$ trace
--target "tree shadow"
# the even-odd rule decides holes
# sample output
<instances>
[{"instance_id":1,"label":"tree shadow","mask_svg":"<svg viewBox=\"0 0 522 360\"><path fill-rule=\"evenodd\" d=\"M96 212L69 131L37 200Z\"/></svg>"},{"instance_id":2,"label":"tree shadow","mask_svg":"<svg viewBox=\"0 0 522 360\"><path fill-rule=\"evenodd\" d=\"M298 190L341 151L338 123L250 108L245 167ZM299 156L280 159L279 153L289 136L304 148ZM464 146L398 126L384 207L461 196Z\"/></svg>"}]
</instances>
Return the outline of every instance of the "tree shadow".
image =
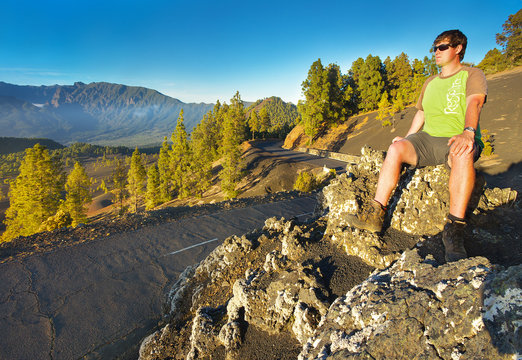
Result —
<instances>
[{"instance_id":1,"label":"tree shadow","mask_svg":"<svg viewBox=\"0 0 522 360\"><path fill-rule=\"evenodd\" d=\"M337 152L339 152L343 145L346 143L347 139L347 135L353 133L356 128L364 118L361 117L356 119L351 123L349 125L346 130L338 135L337 139L336 139L332 142L330 147L330 151Z\"/></svg>"}]
</instances>

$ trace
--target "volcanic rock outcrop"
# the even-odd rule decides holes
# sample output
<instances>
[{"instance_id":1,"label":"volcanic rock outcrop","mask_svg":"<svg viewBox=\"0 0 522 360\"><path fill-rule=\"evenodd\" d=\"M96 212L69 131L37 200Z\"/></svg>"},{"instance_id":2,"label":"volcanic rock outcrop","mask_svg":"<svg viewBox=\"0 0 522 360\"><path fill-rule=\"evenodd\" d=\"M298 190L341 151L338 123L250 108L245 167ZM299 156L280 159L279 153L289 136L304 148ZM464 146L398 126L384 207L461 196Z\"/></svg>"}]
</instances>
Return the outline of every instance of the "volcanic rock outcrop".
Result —
<instances>
[{"instance_id":1,"label":"volcanic rock outcrop","mask_svg":"<svg viewBox=\"0 0 522 360\"><path fill-rule=\"evenodd\" d=\"M227 239L199 264L186 270L174 286L168 297L164 326L144 340L140 349L140 359L400 359L514 359L522 350L520 327L522 320L522 272L520 244L520 202L511 189L486 189L480 177L470 205L470 221L465 242L470 258L445 264L440 233L448 213L449 197L447 188L448 172L443 166L404 171L387 210L384 232L376 234L351 228L347 215L355 213L372 198L384 153L364 148L359 164L349 167L347 173L337 177L320 193L321 207L313 221L301 223L295 220L267 219L264 228L239 237L234 236Z\"/></svg>"}]
</instances>

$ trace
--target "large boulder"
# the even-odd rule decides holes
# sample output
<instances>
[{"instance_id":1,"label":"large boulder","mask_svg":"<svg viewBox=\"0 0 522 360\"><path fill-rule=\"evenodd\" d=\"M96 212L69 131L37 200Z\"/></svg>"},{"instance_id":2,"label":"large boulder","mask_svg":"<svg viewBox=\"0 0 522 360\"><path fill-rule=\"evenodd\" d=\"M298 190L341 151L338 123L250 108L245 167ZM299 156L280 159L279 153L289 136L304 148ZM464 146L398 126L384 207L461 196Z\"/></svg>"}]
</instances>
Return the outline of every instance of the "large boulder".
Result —
<instances>
[{"instance_id":1,"label":"large boulder","mask_svg":"<svg viewBox=\"0 0 522 360\"><path fill-rule=\"evenodd\" d=\"M328 210L328 222L326 233L348 253L359 257L374 267L383 269L388 266L400 256L402 249L394 250L381 234L377 234L351 227L350 219L369 205L370 200L374 197L380 169L384 159L384 152L365 147L361 151L360 163L347 166L347 172L339 176L323 189L321 196L322 207ZM394 230L400 233L423 236L433 236L441 233L449 212L449 172L445 165L440 165L411 170L404 169L397 186L390 199L385 216L384 230ZM517 192L510 189L485 189L483 177L479 176L469 206L469 213L475 215L505 204L513 203L517 196Z\"/></svg>"},{"instance_id":2,"label":"large boulder","mask_svg":"<svg viewBox=\"0 0 522 360\"><path fill-rule=\"evenodd\" d=\"M513 355L522 349L519 329L522 306L521 285L522 265L505 270L494 268L486 258L478 257L442 265L438 264L431 256L422 257L417 250L407 250L394 265L383 271L376 271L365 281L334 302L316 331L304 347L298 359L490 359L514 359Z\"/></svg>"}]
</instances>

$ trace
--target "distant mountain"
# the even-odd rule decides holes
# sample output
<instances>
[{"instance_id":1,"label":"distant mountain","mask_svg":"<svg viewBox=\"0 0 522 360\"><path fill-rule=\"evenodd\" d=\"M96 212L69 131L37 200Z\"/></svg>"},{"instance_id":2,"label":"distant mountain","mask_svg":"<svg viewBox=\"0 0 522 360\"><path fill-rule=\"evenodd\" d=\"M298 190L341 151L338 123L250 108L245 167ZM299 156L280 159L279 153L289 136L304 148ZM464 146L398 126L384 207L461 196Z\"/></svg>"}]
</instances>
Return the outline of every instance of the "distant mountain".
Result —
<instances>
[{"instance_id":1,"label":"distant mountain","mask_svg":"<svg viewBox=\"0 0 522 360\"><path fill-rule=\"evenodd\" d=\"M160 143L165 136L170 136L175 127L180 110L184 109L184 122L188 130L192 129L214 105L202 103L184 103L178 100L164 95L152 89L107 83L96 83L86 84L78 82L73 85L35 86L21 86L0 82L0 136L21 137L46 137L62 143L83 142L106 145L123 145L130 146Z\"/></svg>"}]
</instances>

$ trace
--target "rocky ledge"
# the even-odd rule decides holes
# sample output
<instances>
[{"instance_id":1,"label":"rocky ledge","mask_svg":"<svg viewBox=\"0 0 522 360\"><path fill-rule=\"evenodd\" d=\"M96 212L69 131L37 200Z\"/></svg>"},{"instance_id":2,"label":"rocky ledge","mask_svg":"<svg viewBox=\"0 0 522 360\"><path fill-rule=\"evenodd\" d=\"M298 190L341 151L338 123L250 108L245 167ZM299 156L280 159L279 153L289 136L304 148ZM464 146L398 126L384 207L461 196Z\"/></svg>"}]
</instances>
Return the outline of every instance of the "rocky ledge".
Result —
<instances>
[{"instance_id":1,"label":"rocky ledge","mask_svg":"<svg viewBox=\"0 0 522 360\"><path fill-rule=\"evenodd\" d=\"M488 189L479 176L469 210L470 216L465 242L470 257L454 263L444 263L440 233L448 213L449 195L447 190L448 172L443 166L404 171L387 211L384 233L374 234L352 228L346 215L355 213L372 198L383 154L364 147L359 164L349 167L347 173L336 177L320 194L322 206L313 222L299 223L294 220L268 219L263 228L240 237L229 237L198 265L186 269L169 293L165 309L165 319L160 329L146 338L140 347L140 359L464 359L515 359L522 350L522 286L520 202L512 189Z\"/></svg>"}]
</instances>

